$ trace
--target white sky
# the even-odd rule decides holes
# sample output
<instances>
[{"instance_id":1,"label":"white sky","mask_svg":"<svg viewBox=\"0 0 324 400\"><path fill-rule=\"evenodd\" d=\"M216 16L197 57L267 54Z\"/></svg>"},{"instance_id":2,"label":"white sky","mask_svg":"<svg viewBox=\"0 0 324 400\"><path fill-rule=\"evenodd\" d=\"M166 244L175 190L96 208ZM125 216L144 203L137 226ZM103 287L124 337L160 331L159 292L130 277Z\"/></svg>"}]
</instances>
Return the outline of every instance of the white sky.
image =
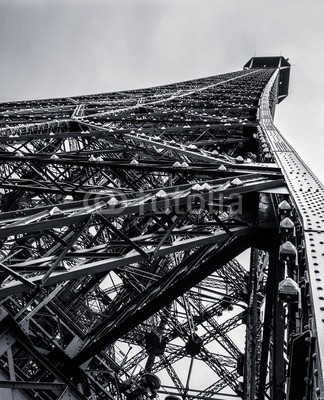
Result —
<instances>
[{"instance_id":1,"label":"white sky","mask_svg":"<svg viewBox=\"0 0 324 400\"><path fill-rule=\"evenodd\" d=\"M292 65L290 95L278 106L276 114L276 125L323 182L324 179L324 88L322 71L324 63L324 0L124 0L0 0L0 101L77 95L151 86L239 70L252 55L282 55L289 58Z\"/></svg>"}]
</instances>

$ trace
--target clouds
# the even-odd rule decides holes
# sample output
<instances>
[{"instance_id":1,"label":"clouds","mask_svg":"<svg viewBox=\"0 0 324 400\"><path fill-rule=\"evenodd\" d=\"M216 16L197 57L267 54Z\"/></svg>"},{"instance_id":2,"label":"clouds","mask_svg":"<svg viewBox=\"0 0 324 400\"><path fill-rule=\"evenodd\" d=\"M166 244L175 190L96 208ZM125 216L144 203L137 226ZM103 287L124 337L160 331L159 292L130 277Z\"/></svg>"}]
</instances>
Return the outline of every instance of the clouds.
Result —
<instances>
[{"instance_id":1,"label":"clouds","mask_svg":"<svg viewBox=\"0 0 324 400\"><path fill-rule=\"evenodd\" d=\"M292 62L291 86L292 94L278 107L276 119L279 127L294 146L324 180L324 169L317 160L321 158L319 153L324 144L323 119L324 97L322 73L324 28L321 20L324 10L324 3L319 0L307 2L300 0L271 1L257 0L142 0L2 0L0 4L0 101L76 95L150 86L238 70L252 55L277 55L281 52Z\"/></svg>"}]
</instances>

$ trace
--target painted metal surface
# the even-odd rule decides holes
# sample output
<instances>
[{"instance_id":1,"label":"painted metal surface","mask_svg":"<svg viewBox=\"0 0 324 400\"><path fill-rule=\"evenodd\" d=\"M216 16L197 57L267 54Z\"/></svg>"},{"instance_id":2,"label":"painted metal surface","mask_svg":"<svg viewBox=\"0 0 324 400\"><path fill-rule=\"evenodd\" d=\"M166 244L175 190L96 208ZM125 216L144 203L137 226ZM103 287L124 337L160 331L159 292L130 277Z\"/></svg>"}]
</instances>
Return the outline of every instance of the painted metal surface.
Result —
<instances>
[{"instance_id":1,"label":"painted metal surface","mask_svg":"<svg viewBox=\"0 0 324 400\"><path fill-rule=\"evenodd\" d=\"M260 124L263 132L266 136L275 159L282 170L292 199L294 203L304 230L304 246L306 253L308 268L309 280L311 288L313 315L311 322L311 328L317 339L317 345L318 347L316 355L318 364L322 370L318 372L322 375L321 381L323 380L324 372L324 297L323 293L324 287L324 210L323 206L324 202L324 186L300 157L294 149L274 125L272 116L269 108L270 94L277 77L280 72L280 68L278 68L269 81L260 100Z\"/></svg>"}]
</instances>

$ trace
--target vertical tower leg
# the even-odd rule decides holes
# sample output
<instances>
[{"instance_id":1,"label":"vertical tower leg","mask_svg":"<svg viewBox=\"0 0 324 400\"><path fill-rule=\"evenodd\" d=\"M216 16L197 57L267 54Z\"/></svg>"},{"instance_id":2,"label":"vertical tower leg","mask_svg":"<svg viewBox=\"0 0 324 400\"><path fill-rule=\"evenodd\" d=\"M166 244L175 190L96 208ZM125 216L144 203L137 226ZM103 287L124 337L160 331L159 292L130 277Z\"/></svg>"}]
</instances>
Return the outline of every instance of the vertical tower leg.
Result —
<instances>
[{"instance_id":1,"label":"vertical tower leg","mask_svg":"<svg viewBox=\"0 0 324 400\"><path fill-rule=\"evenodd\" d=\"M278 301L278 285L284 278L284 270L280 264L279 266L279 242L277 247L276 245L270 254L270 259L269 268L274 271L273 276L274 280L272 296L273 312L273 324L272 337L273 341L272 358L272 398L275 400L284 400L285 398L284 386L285 378L284 355L284 344L285 322L283 302Z\"/></svg>"}]
</instances>

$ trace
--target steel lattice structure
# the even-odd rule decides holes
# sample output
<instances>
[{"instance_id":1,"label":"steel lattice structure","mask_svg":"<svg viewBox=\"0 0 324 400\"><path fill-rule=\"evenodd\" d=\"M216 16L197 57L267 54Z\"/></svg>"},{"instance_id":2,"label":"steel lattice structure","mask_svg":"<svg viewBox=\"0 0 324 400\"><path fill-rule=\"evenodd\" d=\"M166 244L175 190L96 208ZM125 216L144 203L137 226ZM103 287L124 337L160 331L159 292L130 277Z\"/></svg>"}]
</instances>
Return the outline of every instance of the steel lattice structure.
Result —
<instances>
[{"instance_id":1,"label":"steel lattice structure","mask_svg":"<svg viewBox=\"0 0 324 400\"><path fill-rule=\"evenodd\" d=\"M1 273L0 398L17 400L118 399L193 399L300 400L323 399L324 316L323 269L324 239L324 188L273 124L275 105L288 95L290 65L284 57L253 57L241 71L147 89L65 98L4 103L0 104L1 212L0 217Z\"/></svg>"}]
</instances>

